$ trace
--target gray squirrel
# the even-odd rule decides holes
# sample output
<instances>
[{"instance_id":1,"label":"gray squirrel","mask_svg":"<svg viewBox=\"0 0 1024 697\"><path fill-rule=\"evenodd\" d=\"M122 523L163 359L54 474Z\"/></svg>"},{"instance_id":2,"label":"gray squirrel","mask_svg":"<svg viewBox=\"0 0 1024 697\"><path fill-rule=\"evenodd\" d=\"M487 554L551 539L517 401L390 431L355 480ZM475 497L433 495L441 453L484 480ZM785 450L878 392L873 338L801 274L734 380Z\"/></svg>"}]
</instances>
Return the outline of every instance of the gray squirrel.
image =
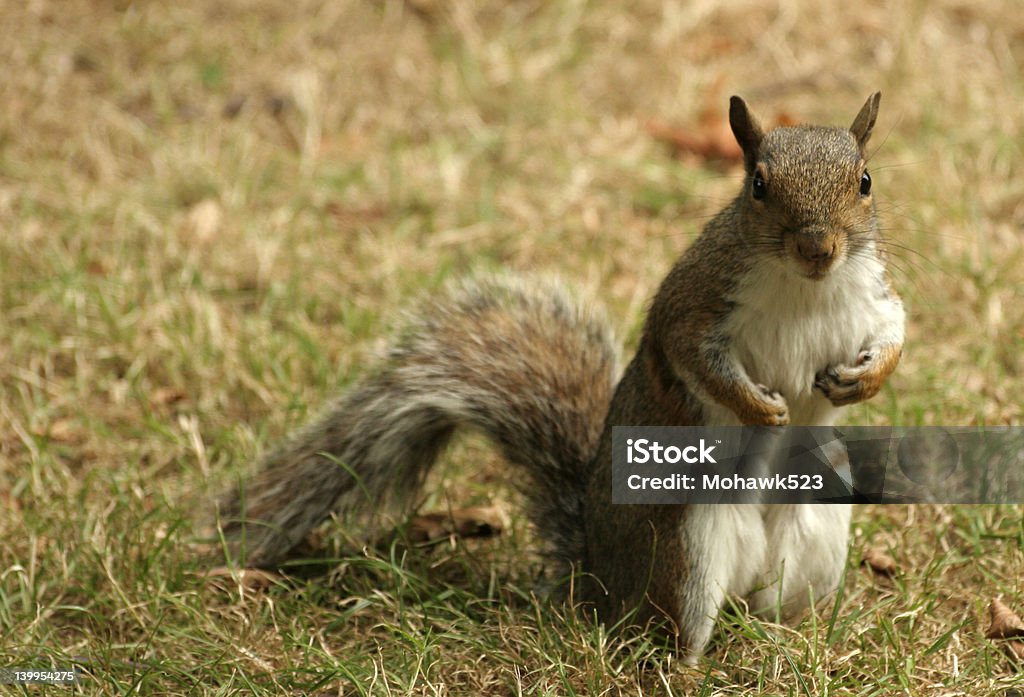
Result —
<instances>
[{"instance_id":1,"label":"gray squirrel","mask_svg":"<svg viewBox=\"0 0 1024 697\"><path fill-rule=\"evenodd\" d=\"M843 504L630 506L612 504L611 431L615 425L833 425L846 405L873 397L899 361L904 337L904 310L887 278L865 150L877 118L880 93L871 95L848 129L818 126L781 127L765 132L739 96L731 99L728 120L744 155L745 180L738 196L713 218L664 279L652 303L635 356L620 375L620 357L601 311L578 303L556 283L494 277L466 281L419 308L378 367L264 460L253 476L221 501L222 531L230 547L253 565L275 565L332 512L347 517L409 502L458 427L482 431L499 448L525 498L529 517L560 575L575 574L574 599L594 608L602 621L663 621L689 663L702 654L727 595L745 599L754 612L781 607L788 615L835 590L846 561L850 508Z\"/></svg>"}]
</instances>

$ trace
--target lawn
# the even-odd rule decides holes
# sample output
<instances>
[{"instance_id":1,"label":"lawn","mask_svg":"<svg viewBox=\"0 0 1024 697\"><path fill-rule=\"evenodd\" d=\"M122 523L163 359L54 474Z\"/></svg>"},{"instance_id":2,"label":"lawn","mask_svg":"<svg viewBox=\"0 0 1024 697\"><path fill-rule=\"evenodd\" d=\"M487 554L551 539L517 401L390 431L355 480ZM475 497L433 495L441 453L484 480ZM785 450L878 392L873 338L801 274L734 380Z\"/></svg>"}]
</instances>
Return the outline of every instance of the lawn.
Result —
<instances>
[{"instance_id":1,"label":"lawn","mask_svg":"<svg viewBox=\"0 0 1024 697\"><path fill-rule=\"evenodd\" d=\"M913 2L639 2L407 0L160 2L117 0L0 0L0 667L79 666L77 688L0 685L0 693L431 695L1021 695L1022 665L984 635L993 597L1024 614L1024 506L858 506L844 585L836 599L791 626L754 620L738 610L722 618L706 658L691 670L646 636L623 641L533 593L544 566L495 453L477 437L460 439L420 503L425 511L487 504L508 520L500 536L483 539L450 538L422 548L388 535L369 544L339 524L320 531L317 563L295 566L291 575L206 575L202 541L212 502L265 451L371 366L404 307L466 273L501 270L555 274L606 307L627 350L635 346L646 305L674 259L739 188L742 172L704 151L680 154L662 138L665 130L713 138L732 94L740 94L768 123L793 120L848 125L871 91L883 91L871 168L896 286L908 308L908 339L902 363L879 396L848 411L849 424L1022 425L1024 408L1024 15L1017 0ZM868 550L886 551L896 564L889 576L858 563Z\"/></svg>"}]
</instances>

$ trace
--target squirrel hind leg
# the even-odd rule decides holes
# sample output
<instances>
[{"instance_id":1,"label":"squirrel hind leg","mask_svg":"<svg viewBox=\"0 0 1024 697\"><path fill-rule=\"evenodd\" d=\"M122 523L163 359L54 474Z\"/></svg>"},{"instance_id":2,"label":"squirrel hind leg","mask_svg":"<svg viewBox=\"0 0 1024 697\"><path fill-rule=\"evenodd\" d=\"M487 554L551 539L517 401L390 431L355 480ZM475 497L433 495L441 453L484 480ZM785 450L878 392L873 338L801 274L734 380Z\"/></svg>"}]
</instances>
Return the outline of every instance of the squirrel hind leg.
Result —
<instances>
[{"instance_id":1,"label":"squirrel hind leg","mask_svg":"<svg viewBox=\"0 0 1024 697\"><path fill-rule=\"evenodd\" d=\"M767 541L759 506L711 504L690 506L681 532L688 557L699 572L688 574L678 586L680 614L677 620L684 662L691 665L702 655L714 629L718 616L727 596L746 597L758 580L766 555Z\"/></svg>"},{"instance_id":2,"label":"squirrel hind leg","mask_svg":"<svg viewBox=\"0 0 1024 697\"><path fill-rule=\"evenodd\" d=\"M749 609L756 615L769 616L777 614L786 620L795 617L812 602L816 603L832 595L838 587L846 564L851 510L849 504L797 504L771 506L765 524L770 550L765 560L764 573L748 600Z\"/></svg>"}]
</instances>

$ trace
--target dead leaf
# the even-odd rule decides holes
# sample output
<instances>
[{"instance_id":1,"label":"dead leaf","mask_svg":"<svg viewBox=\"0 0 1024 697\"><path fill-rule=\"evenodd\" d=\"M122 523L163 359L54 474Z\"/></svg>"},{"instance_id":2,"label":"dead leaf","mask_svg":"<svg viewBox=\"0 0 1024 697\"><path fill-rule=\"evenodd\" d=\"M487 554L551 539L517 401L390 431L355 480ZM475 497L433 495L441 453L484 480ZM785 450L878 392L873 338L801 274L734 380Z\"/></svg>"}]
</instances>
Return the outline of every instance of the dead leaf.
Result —
<instances>
[{"instance_id":1,"label":"dead leaf","mask_svg":"<svg viewBox=\"0 0 1024 697\"><path fill-rule=\"evenodd\" d=\"M234 568L226 566L218 566L208 570L203 576L216 582L225 581L237 582L247 590L252 591L264 590L283 578L280 575L266 570L251 568Z\"/></svg>"},{"instance_id":2,"label":"dead leaf","mask_svg":"<svg viewBox=\"0 0 1024 697\"><path fill-rule=\"evenodd\" d=\"M774 124L779 127L790 127L798 125L801 122L789 112L785 111L776 112Z\"/></svg>"},{"instance_id":3,"label":"dead leaf","mask_svg":"<svg viewBox=\"0 0 1024 697\"><path fill-rule=\"evenodd\" d=\"M417 14L426 19L432 19L443 14L446 8L447 4L438 0L407 0L407 5Z\"/></svg>"},{"instance_id":4,"label":"dead leaf","mask_svg":"<svg viewBox=\"0 0 1024 697\"><path fill-rule=\"evenodd\" d=\"M326 203L325 212L332 217L339 227L345 229L355 229L383 219L388 215L388 209L382 205L374 205L359 207L353 207L344 205L335 201Z\"/></svg>"},{"instance_id":5,"label":"dead leaf","mask_svg":"<svg viewBox=\"0 0 1024 697\"><path fill-rule=\"evenodd\" d=\"M992 600L989 607L990 619L990 625L984 636L989 639L1006 639L1024 636L1024 621L998 598L997 598Z\"/></svg>"},{"instance_id":6,"label":"dead leaf","mask_svg":"<svg viewBox=\"0 0 1024 697\"><path fill-rule=\"evenodd\" d=\"M876 547L869 547L863 550L861 564L867 566L875 573L883 576L890 577L894 576L898 569L896 561L889 555Z\"/></svg>"},{"instance_id":7,"label":"dead leaf","mask_svg":"<svg viewBox=\"0 0 1024 697\"><path fill-rule=\"evenodd\" d=\"M229 119L234 119L240 114L248 99L247 95L243 94L234 94L227 99L222 109L222 117Z\"/></svg>"},{"instance_id":8,"label":"dead leaf","mask_svg":"<svg viewBox=\"0 0 1024 697\"><path fill-rule=\"evenodd\" d=\"M678 158L692 156L705 161L729 164L737 164L743 161L743 153L732 132L731 127L725 114L718 108L709 106L702 111L696 124L686 127L676 126L654 119L647 123L646 130L655 139L666 143L672 147L674 156ZM789 112L777 112L774 121L775 126L794 126L799 122Z\"/></svg>"},{"instance_id":9,"label":"dead leaf","mask_svg":"<svg viewBox=\"0 0 1024 697\"><path fill-rule=\"evenodd\" d=\"M0 494L0 508L16 516L21 512L21 507L17 499L10 493L5 492Z\"/></svg>"},{"instance_id":10,"label":"dead leaf","mask_svg":"<svg viewBox=\"0 0 1024 697\"><path fill-rule=\"evenodd\" d=\"M413 517L409 522L407 532L410 539L415 542L426 542L446 538L454 534L463 537L490 537L500 533L504 524L503 516L496 507L470 507L457 510L427 513Z\"/></svg>"},{"instance_id":11,"label":"dead leaf","mask_svg":"<svg viewBox=\"0 0 1024 697\"><path fill-rule=\"evenodd\" d=\"M727 122L719 117L709 122L704 120L697 126L687 129L656 120L649 121L646 128L651 136L671 146L675 157L680 158L690 154L700 159L736 163L741 162L743 154Z\"/></svg>"},{"instance_id":12,"label":"dead leaf","mask_svg":"<svg viewBox=\"0 0 1024 697\"><path fill-rule=\"evenodd\" d=\"M187 214L186 229L197 243L209 243L221 230L224 216L222 208L218 201L211 198L206 198L193 205Z\"/></svg>"},{"instance_id":13,"label":"dead leaf","mask_svg":"<svg viewBox=\"0 0 1024 697\"><path fill-rule=\"evenodd\" d=\"M1021 661L1024 661L1024 641L1017 640L1000 642L999 644L1005 654L1011 658Z\"/></svg>"},{"instance_id":14,"label":"dead leaf","mask_svg":"<svg viewBox=\"0 0 1024 697\"><path fill-rule=\"evenodd\" d=\"M65 418L59 418L46 426L33 429L33 434L39 437L46 438L55 443L68 444L74 444L81 443L85 438L85 432L75 424L71 419Z\"/></svg>"},{"instance_id":15,"label":"dead leaf","mask_svg":"<svg viewBox=\"0 0 1024 697\"><path fill-rule=\"evenodd\" d=\"M154 390L150 395L149 399L151 406L156 407L167 406L176 403L185 399L187 395L184 390L174 387L161 387Z\"/></svg>"}]
</instances>

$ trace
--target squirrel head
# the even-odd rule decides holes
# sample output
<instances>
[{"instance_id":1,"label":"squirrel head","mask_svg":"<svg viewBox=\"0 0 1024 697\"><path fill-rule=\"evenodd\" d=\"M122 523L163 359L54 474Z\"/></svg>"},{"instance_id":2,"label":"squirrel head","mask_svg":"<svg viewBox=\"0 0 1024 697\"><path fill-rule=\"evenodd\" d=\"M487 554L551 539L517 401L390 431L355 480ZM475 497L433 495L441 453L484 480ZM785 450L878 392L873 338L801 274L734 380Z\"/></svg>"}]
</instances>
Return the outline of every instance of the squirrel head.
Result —
<instances>
[{"instance_id":1,"label":"squirrel head","mask_svg":"<svg viewBox=\"0 0 1024 697\"><path fill-rule=\"evenodd\" d=\"M823 279L848 258L859 253L871 253L877 233L866 146L877 118L880 93L875 91L868 99L849 129L808 125L775 128L766 133L740 96L731 97L729 115L731 128L743 151L746 180L738 201L740 224L753 250L762 251L786 264L800 275L815 280Z\"/></svg>"}]
</instances>

